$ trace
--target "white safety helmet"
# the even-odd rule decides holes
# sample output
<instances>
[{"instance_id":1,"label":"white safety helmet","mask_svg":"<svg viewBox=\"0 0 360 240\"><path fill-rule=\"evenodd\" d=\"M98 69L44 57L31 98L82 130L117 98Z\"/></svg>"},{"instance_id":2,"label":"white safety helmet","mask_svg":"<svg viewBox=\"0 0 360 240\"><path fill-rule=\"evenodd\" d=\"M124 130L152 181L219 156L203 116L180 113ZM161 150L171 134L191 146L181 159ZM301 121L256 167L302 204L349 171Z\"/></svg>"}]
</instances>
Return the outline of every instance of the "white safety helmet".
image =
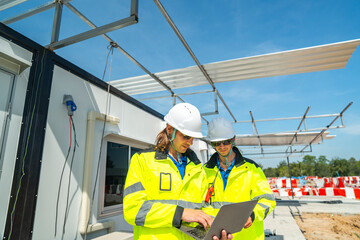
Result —
<instances>
[{"instance_id":1,"label":"white safety helmet","mask_svg":"<svg viewBox=\"0 0 360 240\"><path fill-rule=\"evenodd\" d=\"M186 135L196 138L202 138L203 136L201 132L201 116L199 110L194 106L188 103L179 103L172 107L164 118L164 119L169 125L173 127L177 130Z\"/></svg>"},{"instance_id":2,"label":"white safety helmet","mask_svg":"<svg viewBox=\"0 0 360 240\"><path fill-rule=\"evenodd\" d=\"M208 126L208 135L207 137L210 142L214 142L221 141L233 138L236 134L233 127L232 123L230 121L223 117L219 117L212 119Z\"/></svg>"}]
</instances>

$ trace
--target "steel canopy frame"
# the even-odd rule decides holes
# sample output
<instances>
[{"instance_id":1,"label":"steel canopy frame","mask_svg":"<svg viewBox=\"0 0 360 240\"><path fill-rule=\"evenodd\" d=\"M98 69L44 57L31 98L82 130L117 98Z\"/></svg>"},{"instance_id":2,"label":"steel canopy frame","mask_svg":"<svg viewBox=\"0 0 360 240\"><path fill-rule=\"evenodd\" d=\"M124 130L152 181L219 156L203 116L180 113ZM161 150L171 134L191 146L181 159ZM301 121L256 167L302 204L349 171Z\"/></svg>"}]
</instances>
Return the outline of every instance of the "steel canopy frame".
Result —
<instances>
[{"instance_id":1,"label":"steel canopy frame","mask_svg":"<svg viewBox=\"0 0 360 240\"><path fill-rule=\"evenodd\" d=\"M173 104L175 104L175 98L179 99L181 102L185 102L184 101L180 96L179 94L175 94L172 89L159 79L156 75L152 73L140 63L125 50L120 46L112 39L107 35L104 33L102 34L101 34L109 43L114 44L117 49L133 62L146 73L154 80L160 84L162 86L168 91L171 93L171 97L173 98ZM98 27L93 23L85 16L79 11L71 4L69 2L65 2L67 3L64 3L69 9L79 17L92 28L95 29ZM203 117L202 117L205 122L208 123L208 121Z\"/></svg>"},{"instance_id":2,"label":"steel canopy frame","mask_svg":"<svg viewBox=\"0 0 360 240\"><path fill-rule=\"evenodd\" d=\"M351 103L339 114L332 114L313 116L307 116L308 108L303 117L270 119L262 120L255 120L251 112L250 113L252 121L237 121L229 108L215 86L211 74L219 74L223 77L215 80L217 82L230 81L288 74L292 74L313 71L329 70L344 67L355 49L359 45L360 40L356 40L283 52L221 62L201 65L197 58L176 26L162 5L159 0L153 0L170 25L195 62L197 67L186 68L187 72L182 69L174 71L181 75L188 74L202 75L211 86L212 90L197 92L177 94L173 91L172 87L166 81L159 79L167 76L161 73L157 74L152 73L147 69L109 37L106 33L138 22L138 0L131 0L131 6L130 17L99 27L94 24L70 3L71 0L55 0L16 16L3 21L3 23L8 24L47 10L51 8L56 7L55 12L51 42L47 47L53 50L96 36L101 35L127 57L145 72L154 80L164 88L170 92L171 96L166 96L143 99L144 100L159 98L172 97L174 105L177 99L184 103L184 100L179 96L186 95L214 92L215 112L201 113L203 121L208 122L203 116L218 114L218 103L217 98L218 96L236 123L252 122L255 135L258 139L258 145L261 149L261 155L265 154L261 140L262 136L257 131L255 122L301 119L300 123L297 130L290 132L294 134L285 152L289 152L289 156L294 152L292 149L293 142L297 139L298 133L316 130L322 130L301 152L311 145L317 138L322 137L327 129L341 128L345 126L330 127L340 117L342 121L342 113L353 103ZM62 40L58 41L59 35L63 3L66 6L93 29ZM325 128L306 129L306 118L330 117L331 115L337 118ZM278 60L281 62L291 60L291 64L285 64L281 69L282 74L275 71L269 71L269 68L274 68L273 61L282 56L286 56L287 58ZM242 67L237 69L228 71L234 65ZM116 87L118 80L115 80L110 84ZM305 130L299 130L304 122ZM140 79L140 83L143 76L129 79ZM149 85L145 78L142 84ZM240 79L234 79L234 75L239 75ZM125 89L117 88L125 92ZM201 73L197 73L200 68Z\"/></svg>"},{"instance_id":3,"label":"steel canopy frame","mask_svg":"<svg viewBox=\"0 0 360 240\"><path fill-rule=\"evenodd\" d=\"M307 108L305 113L302 117L291 117L287 118L275 119L255 120L250 110L251 120L249 121L242 121L236 123L252 123L254 133L251 137L256 137L258 140L258 145L252 145L256 148L260 148L262 150L260 152L252 153L242 153L245 155L261 155L263 156L269 154L285 154L286 159L293 154L302 154L307 152L312 152L312 144L316 142L321 143L325 139L333 136L323 137L329 133L325 130L332 129L344 128L345 126L343 119L343 114L354 102L350 102L339 114L331 114L312 116L307 116L309 111L310 107ZM264 142L260 141L265 138L275 134L271 133L265 134L259 134L256 127L255 122L261 122L283 120L289 120L298 119L302 119L296 131L284 132L280 132L287 134L292 133L293 135L291 139L287 144L279 145L266 145L274 147L279 146L287 146L286 150L282 152L264 152ZM329 117L334 117L330 124L325 127L321 128L308 129L306 125L306 119L323 118L327 118ZM306 145L299 151L293 149L294 145L299 145L295 143L298 142L297 138L303 133L311 133L309 136L311 137L306 144L300 142L300 146L301 145ZM331 127L340 117L341 125ZM238 140L244 136L237 135L236 138L240 143L240 140ZM305 129L301 130L300 129L303 124ZM321 130L320 132L314 133L315 130ZM309 151L304 150L309 147L311 147ZM244 144L240 145L236 144L238 146L244 146ZM278 131L276 134L281 134ZM252 146L250 144L245 146ZM316 135L312 137L311 135ZM318 139L321 137L321 140Z\"/></svg>"},{"instance_id":4,"label":"steel canopy frame","mask_svg":"<svg viewBox=\"0 0 360 240\"><path fill-rule=\"evenodd\" d=\"M1 0L0 3L0 11L2 11L3 10L19 4L27 0Z\"/></svg>"},{"instance_id":5,"label":"steel canopy frame","mask_svg":"<svg viewBox=\"0 0 360 240\"><path fill-rule=\"evenodd\" d=\"M131 0L131 5L130 16L99 27L96 27L91 30L75 35L59 41L59 36L63 4L67 5L70 0L55 0L55 1L47 3L39 7L34 8L27 11L23 13L8 19L3 20L2 22L7 25L20 20L34 15L47 10L56 7L55 12L53 25L53 29L51 37L51 43L45 47L51 50L55 50L63 47L95 37L106 33L112 31L134 24L138 23L138 0Z\"/></svg>"},{"instance_id":6,"label":"steel canopy frame","mask_svg":"<svg viewBox=\"0 0 360 240\"><path fill-rule=\"evenodd\" d=\"M230 81L235 81L234 75L244 75L238 80L262 77L284 75L315 71L327 70L345 67L348 60L353 52L359 44L360 40L355 40L346 42L332 44L301 49L240 59L241 73L237 72L226 72L222 73L228 77ZM213 67L219 63L207 64L206 70L200 63L188 44L171 18L159 0L153 0L175 33L195 62L202 75L211 86L214 93L215 111L201 114L204 120L204 116L218 114L218 106L217 97L219 97L225 107L235 122L237 122L235 117L218 91L214 83L207 70L220 74L221 72ZM134 95L143 93L161 91L158 86L155 85L145 77L141 76L124 79L111 81L111 85L130 95ZM139 99L140 101L170 97L173 97L173 104L175 104L175 97L179 97L180 94L175 94L171 87L173 79L168 81L159 79L172 75L164 75L169 72L174 72L174 79L177 73L182 81L180 85L188 79L190 81L189 75L193 74L200 78L200 73L196 73L196 66L183 69L167 71L156 74L148 73L149 76L154 79L167 90L171 92L171 96L163 96ZM278 61L282 61L281 72L278 66L273 66L274 58L279 60L279 56L284 57ZM222 66L228 67L234 65L233 60L221 62ZM184 85L182 87L201 85L206 84L200 80L201 84L188 83L188 86ZM135 90L133 86L141 85L141 89ZM195 94L199 94L199 92L192 92L185 95ZM215 81L223 83L224 79ZM265 68L264 72L260 69ZM256 67L252 68L253 64ZM256 128L254 121L254 127Z\"/></svg>"},{"instance_id":7,"label":"steel canopy frame","mask_svg":"<svg viewBox=\"0 0 360 240\"><path fill-rule=\"evenodd\" d=\"M168 14L159 0L154 0L155 3L170 25L176 34L187 50L207 80L208 82L212 87L214 91L220 99L225 107L228 111L235 122L237 120L236 119L220 94L216 88L213 81L212 80L209 75L204 68L200 63L188 44ZM217 114L216 111L215 114Z\"/></svg>"},{"instance_id":8,"label":"steel canopy frame","mask_svg":"<svg viewBox=\"0 0 360 240\"><path fill-rule=\"evenodd\" d=\"M205 64L203 66L211 78L214 83L218 83L269 77L286 75L304 73L344 68L353 53L360 43L360 39L353 40L292 50L229 60ZM173 89L206 85L209 83L197 66L191 66L185 68L163 71L155 74L164 81L163 82ZM162 87L154 82L146 75L131 77L112 81L112 85L131 95L162 91Z\"/></svg>"}]
</instances>

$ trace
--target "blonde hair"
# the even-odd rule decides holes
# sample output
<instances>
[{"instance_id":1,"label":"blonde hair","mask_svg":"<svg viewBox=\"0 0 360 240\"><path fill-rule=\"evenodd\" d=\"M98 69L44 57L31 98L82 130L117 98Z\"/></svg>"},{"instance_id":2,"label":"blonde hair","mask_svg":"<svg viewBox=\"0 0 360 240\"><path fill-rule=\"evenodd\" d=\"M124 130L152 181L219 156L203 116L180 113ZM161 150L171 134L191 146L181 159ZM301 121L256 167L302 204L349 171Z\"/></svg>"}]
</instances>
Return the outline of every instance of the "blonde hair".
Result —
<instances>
[{"instance_id":1,"label":"blonde hair","mask_svg":"<svg viewBox=\"0 0 360 240\"><path fill-rule=\"evenodd\" d=\"M157 136L155 142L155 150L159 150L163 152L165 152L169 147L170 143L166 129L165 127Z\"/></svg>"}]
</instances>

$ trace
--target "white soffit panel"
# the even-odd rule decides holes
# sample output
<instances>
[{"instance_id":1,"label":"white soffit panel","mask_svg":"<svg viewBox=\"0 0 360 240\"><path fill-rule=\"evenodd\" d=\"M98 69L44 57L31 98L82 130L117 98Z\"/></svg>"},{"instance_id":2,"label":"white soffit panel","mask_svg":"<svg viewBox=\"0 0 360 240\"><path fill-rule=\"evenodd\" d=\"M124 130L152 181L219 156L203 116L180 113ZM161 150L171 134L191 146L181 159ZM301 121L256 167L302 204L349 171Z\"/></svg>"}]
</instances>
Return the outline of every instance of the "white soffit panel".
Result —
<instances>
[{"instance_id":1,"label":"white soffit panel","mask_svg":"<svg viewBox=\"0 0 360 240\"><path fill-rule=\"evenodd\" d=\"M0 65L8 71L15 74L19 74L24 70L33 64L31 62L32 57L32 53L5 39L1 37L0 38Z\"/></svg>"},{"instance_id":2,"label":"white soffit panel","mask_svg":"<svg viewBox=\"0 0 360 240\"><path fill-rule=\"evenodd\" d=\"M231 60L207 64L203 65L209 75L214 83L226 82L266 77L295 74L344 68L353 53L360 43L360 39L330 44L275 53ZM203 85L208 84L208 82L196 65L191 67L161 72L155 74L161 80L172 89ZM158 82L148 75L147 75L111 81L112 85L122 91L130 95L161 91L165 90Z\"/></svg>"},{"instance_id":3,"label":"white soffit panel","mask_svg":"<svg viewBox=\"0 0 360 240\"><path fill-rule=\"evenodd\" d=\"M262 146L284 146L289 145L293 138L295 133L278 133L274 134L265 134L259 135ZM259 140L258 136L254 135L237 135L235 141L235 146L259 146ZM291 145L307 145L320 133L316 132L305 132L303 133L298 133L296 138ZM321 143L321 140L328 140L333 139L336 135L329 135L328 136L329 132L324 132L322 136L317 138L312 144L317 144Z\"/></svg>"},{"instance_id":4,"label":"white soffit panel","mask_svg":"<svg viewBox=\"0 0 360 240\"><path fill-rule=\"evenodd\" d=\"M19 4L28 0L0 0L0 11L4 10L11 7Z\"/></svg>"}]
</instances>

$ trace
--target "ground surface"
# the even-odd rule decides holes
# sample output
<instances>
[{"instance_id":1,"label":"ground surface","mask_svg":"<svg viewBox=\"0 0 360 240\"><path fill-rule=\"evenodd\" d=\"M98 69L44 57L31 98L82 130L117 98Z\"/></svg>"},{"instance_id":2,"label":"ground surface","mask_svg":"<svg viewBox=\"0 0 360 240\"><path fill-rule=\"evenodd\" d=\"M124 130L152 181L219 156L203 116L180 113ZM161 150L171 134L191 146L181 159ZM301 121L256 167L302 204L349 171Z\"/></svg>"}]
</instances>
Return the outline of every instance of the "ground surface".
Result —
<instances>
[{"instance_id":1,"label":"ground surface","mask_svg":"<svg viewBox=\"0 0 360 240\"><path fill-rule=\"evenodd\" d=\"M360 240L360 215L342 215L338 214L316 213L302 213L301 217L295 217L297 223L304 235L307 240L313 240L346 239L351 239Z\"/></svg>"}]
</instances>

